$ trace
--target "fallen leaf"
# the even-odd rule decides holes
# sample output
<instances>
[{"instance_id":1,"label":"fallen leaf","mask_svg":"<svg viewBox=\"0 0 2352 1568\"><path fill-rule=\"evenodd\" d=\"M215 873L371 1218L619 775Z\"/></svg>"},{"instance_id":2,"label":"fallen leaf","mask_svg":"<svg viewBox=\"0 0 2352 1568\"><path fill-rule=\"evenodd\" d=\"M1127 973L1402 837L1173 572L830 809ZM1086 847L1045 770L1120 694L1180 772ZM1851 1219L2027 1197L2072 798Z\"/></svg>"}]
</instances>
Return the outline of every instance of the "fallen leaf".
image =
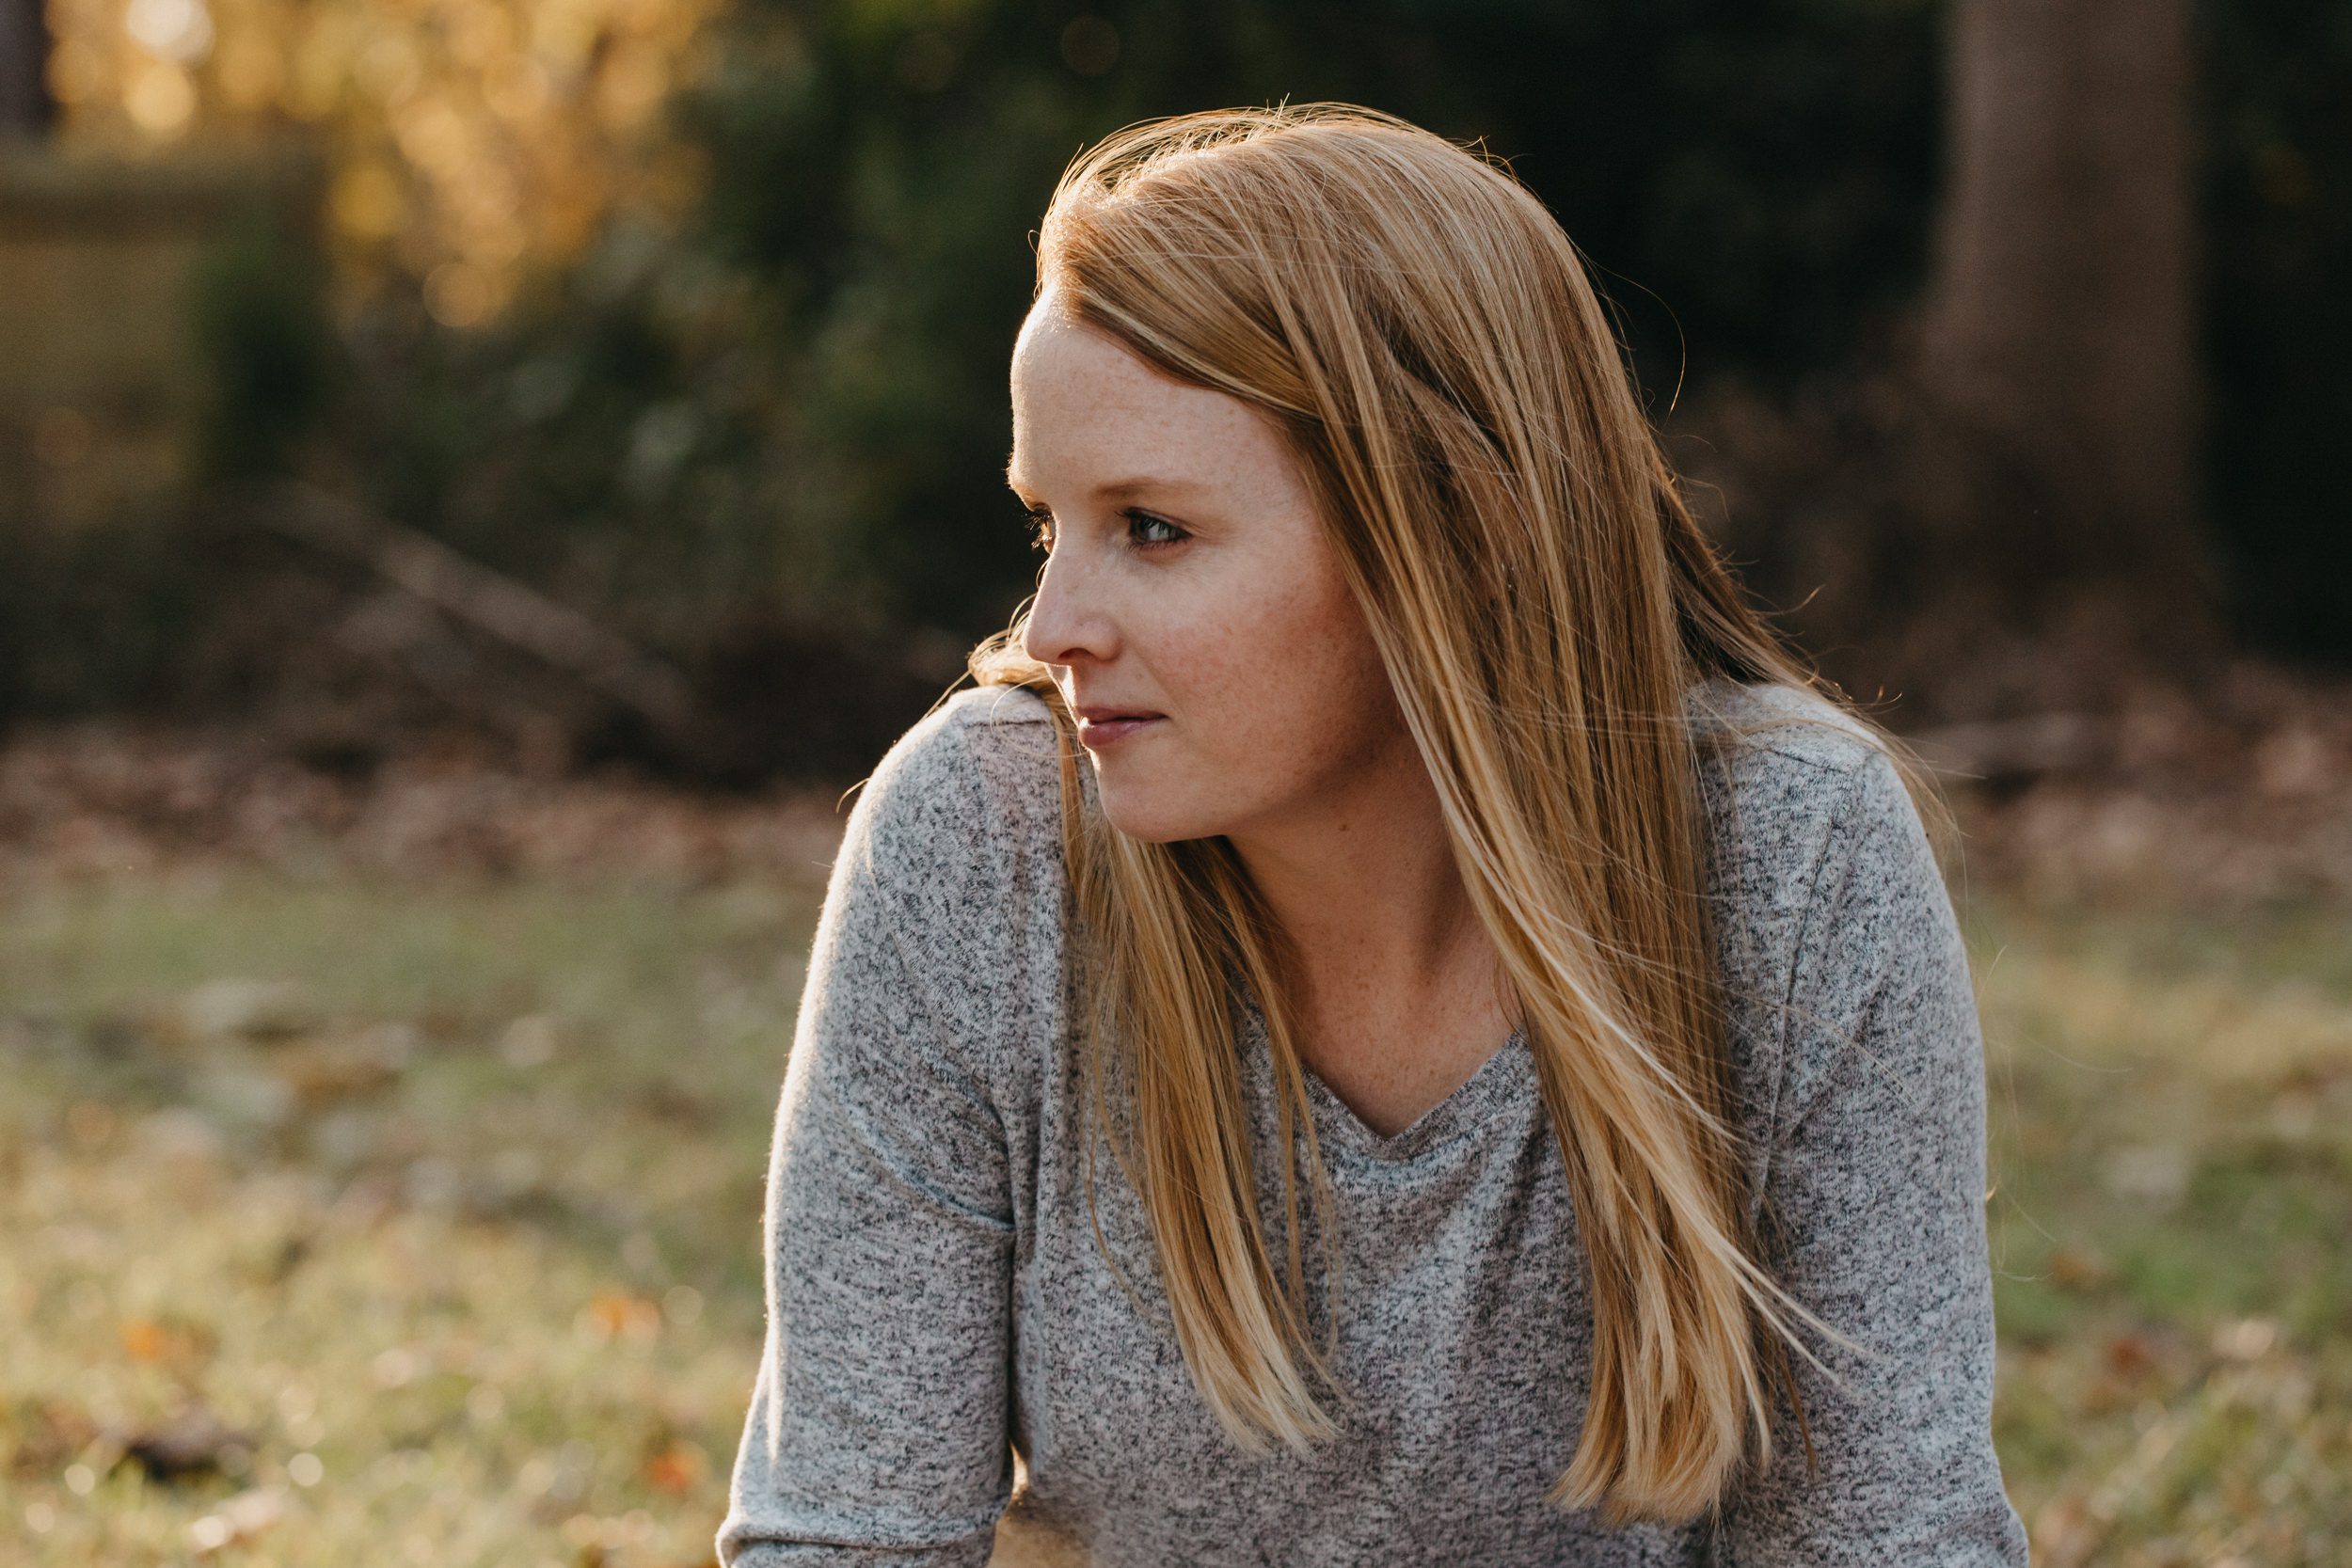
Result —
<instances>
[{"instance_id":1,"label":"fallen leaf","mask_svg":"<svg viewBox=\"0 0 2352 1568\"><path fill-rule=\"evenodd\" d=\"M673 1495L681 1495L692 1490L701 1480L706 1467L705 1455L700 1448L692 1444L674 1443L664 1448L648 1459L644 1467L644 1477L649 1484Z\"/></svg>"},{"instance_id":2,"label":"fallen leaf","mask_svg":"<svg viewBox=\"0 0 2352 1568\"><path fill-rule=\"evenodd\" d=\"M594 1338L627 1338L643 1342L658 1337L661 1327L662 1316L659 1303L623 1291L599 1291L581 1311L580 1321L584 1330Z\"/></svg>"},{"instance_id":3,"label":"fallen leaf","mask_svg":"<svg viewBox=\"0 0 2352 1568\"><path fill-rule=\"evenodd\" d=\"M298 982L234 977L207 982L186 994L180 1003L180 1017L188 1029L199 1036L223 1037L231 1036L259 1039L279 1038L297 1035L316 1025L318 1014L306 990Z\"/></svg>"},{"instance_id":4,"label":"fallen leaf","mask_svg":"<svg viewBox=\"0 0 2352 1568\"><path fill-rule=\"evenodd\" d=\"M2106 1359L2108 1371L2117 1378L2127 1381L2137 1381L2155 1366L2158 1358L2156 1346L2147 1336L2127 1333L2111 1339L2106 1347Z\"/></svg>"},{"instance_id":5,"label":"fallen leaf","mask_svg":"<svg viewBox=\"0 0 2352 1568\"><path fill-rule=\"evenodd\" d=\"M2103 1261L2091 1254L2073 1249L2061 1249L2051 1256L2048 1266L2051 1281L2060 1289L2072 1291L2082 1291L2095 1289L2106 1282L2109 1273Z\"/></svg>"},{"instance_id":6,"label":"fallen leaf","mask_svg":"<svg viewBox=\"0 0 2352 1568\"><path fill-rule=\"evenodd\" d=\"M126 1319L118 1331L126 1354L135 1361L166 1367L184 1373L193 1372L210 1360L217 1348L218 1337L209 1326L175 1318L141 1317Z\"/></svg>"}]
</instances>

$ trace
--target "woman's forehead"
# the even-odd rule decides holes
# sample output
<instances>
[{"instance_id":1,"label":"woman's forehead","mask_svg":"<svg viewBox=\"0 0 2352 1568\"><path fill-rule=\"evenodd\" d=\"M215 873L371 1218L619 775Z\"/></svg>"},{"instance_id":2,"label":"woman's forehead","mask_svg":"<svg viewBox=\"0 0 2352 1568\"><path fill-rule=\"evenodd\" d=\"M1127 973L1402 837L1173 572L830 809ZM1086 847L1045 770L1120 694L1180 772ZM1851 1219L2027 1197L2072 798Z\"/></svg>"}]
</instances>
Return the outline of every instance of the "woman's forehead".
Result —
<instances>
[{"instance_id":1,"label":"woman's forehead","mask_svg":"<svg viewBox=\"0 0 2352 1568\"><path fill-rule=\"evenodd\" d=\"M1158 472L1238 461L1269 445L1273 434L1260 414L1240 399L1168 376L1104 334L1089 327L1067 325L1025 332L1015 353L1012 373L1014 448L1009 477L1018 484L1049 483L1048 467L1082 467L1091 470L1145 466ZM1096 471L1089 484L1112 483L1115 476Z\"/></svg>"}]
</instances>

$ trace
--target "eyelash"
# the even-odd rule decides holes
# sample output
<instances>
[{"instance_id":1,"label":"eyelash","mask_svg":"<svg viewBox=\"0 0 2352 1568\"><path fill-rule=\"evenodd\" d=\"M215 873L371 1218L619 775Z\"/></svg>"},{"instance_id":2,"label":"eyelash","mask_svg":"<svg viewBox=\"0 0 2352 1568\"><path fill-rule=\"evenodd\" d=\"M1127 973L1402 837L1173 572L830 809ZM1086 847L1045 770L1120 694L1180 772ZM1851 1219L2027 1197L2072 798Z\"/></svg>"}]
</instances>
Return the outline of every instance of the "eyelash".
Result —
<instances>
[{"instance_id":1,"label":"eyelash","mask_svg":"<svg viewBox=\"0 0 2352 1568\"><path fill-rule=\"evenodd\" d=\"M1156 525L1170 531L1175 537L1137 542L1136 547L1145 550L1168 548L1191 537L1175 525L1152 514L1131 508L1119 514L1133 525ZM1031 541L1034 547L1050 552L1053 524L1051 510L1043 507L1031 507L1025 512L1031 526Z\"/></svg>"}]
</instances>

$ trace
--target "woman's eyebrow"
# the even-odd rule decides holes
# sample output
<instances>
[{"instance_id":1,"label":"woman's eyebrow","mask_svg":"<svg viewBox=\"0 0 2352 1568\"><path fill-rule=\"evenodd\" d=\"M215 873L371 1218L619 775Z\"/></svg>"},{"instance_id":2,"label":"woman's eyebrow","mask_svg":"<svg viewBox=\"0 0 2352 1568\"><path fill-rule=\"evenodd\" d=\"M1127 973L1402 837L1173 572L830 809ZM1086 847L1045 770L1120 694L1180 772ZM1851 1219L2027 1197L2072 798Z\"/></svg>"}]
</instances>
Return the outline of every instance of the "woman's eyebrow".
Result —
<instances>
[{"instance_id":1,"label":"woman's eyebrow","mask_svg":"<svg viewBox=\"0 0 2352 1568\"><path fill-rule=\"evenodd\" d=\"M1105 483L1097 486L1093 493L1095 499L1117 499L1148 493L1177 495L1199 493L1208 488L1202 481L1171 476L1135 475ZM1005 477L1009 487L1022 496L1030 495L1028 487L1009 466Z\"/></svg>"},{"instance_id":2,"label":"woman's eyebrow","mask_svg":"<svg viewBox=\"0 0 2352 1568\"><path fill-rule=\"evenodd\" d=\"M1098 486L1095 492L1097 499L1120 499L1147 493L1176 495L1197 494L1206 490L1207 486L1200 481L1172 476L1137 475L1107 483Z\"/></svg>"}]
</instances>

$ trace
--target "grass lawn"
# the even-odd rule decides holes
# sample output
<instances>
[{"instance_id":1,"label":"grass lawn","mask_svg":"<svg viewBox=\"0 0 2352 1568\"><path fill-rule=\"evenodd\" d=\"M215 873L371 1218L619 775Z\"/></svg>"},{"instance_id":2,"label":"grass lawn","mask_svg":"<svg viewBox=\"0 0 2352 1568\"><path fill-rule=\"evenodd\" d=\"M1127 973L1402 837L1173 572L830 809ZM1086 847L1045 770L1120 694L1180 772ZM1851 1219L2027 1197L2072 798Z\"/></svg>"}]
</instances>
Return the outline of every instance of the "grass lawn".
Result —
<instances>
[{"instance_id":1,"label":"grass lawn","mask_svg":"<svg viewBox=\"0 0 2352 1568\"><path fill-rule=\"evenodd\" d=\"M2038 1565L2328 1565L2352 1564L2352 923L2340 909L2289 908L2223 919L2164 912L1980 911L1970 923L1991 1063L1994 1248L2001 1348L1995 1433L2012 1497L2032 1530Z\"/></svg>"},{"instance_id":2,"label":"grass lawn","mask_svg":"<svg viewBox=\"0 0 2352 1568\"><path fill-rule=\"evenodd\" d=\"M323 870L310 882L238 870L129 879L17 895L0 929L0 1534L10 1564L397 1564L667 1568L707 1563L760 1337L758 1224L769 1133L818 890L809 885L480 880L401 883ZM1969 907L1993 1072L1993 1230L2003 1342L1997 1432L2010 1487L2043 1564L2333 1564L2352 1559L2352 946L2341 911L2286 909L2220 921L2144 910L2093 914L2008 907L1979 891ZM167 1428L194 1401L226 1430Z\"/></svg>"},{"instance_id":3,"label":"grass lawn","mask_svg":"<svg viewBox=\"0 0 2352 1568\"><path fill-rule=\"evenodd\" d=\"M687 1564L707 1562L761 1329L758 1227L768 1138L817 893L809 889L484 882L420 887L232 875L89 887L19 902L0 930L1 1048L12 1091L0 1107L0 1334L12 1348L0 1386L0 1539L22 1542L6 1561L71 1565L181 1562L216 1542L219 1560L261 1564ZM153 1428L193 1391L250 1446L217 1443L229 1471L162 1480L144 1463L115 1464L107 1430Z\"/></svg>"}]
</instances>

